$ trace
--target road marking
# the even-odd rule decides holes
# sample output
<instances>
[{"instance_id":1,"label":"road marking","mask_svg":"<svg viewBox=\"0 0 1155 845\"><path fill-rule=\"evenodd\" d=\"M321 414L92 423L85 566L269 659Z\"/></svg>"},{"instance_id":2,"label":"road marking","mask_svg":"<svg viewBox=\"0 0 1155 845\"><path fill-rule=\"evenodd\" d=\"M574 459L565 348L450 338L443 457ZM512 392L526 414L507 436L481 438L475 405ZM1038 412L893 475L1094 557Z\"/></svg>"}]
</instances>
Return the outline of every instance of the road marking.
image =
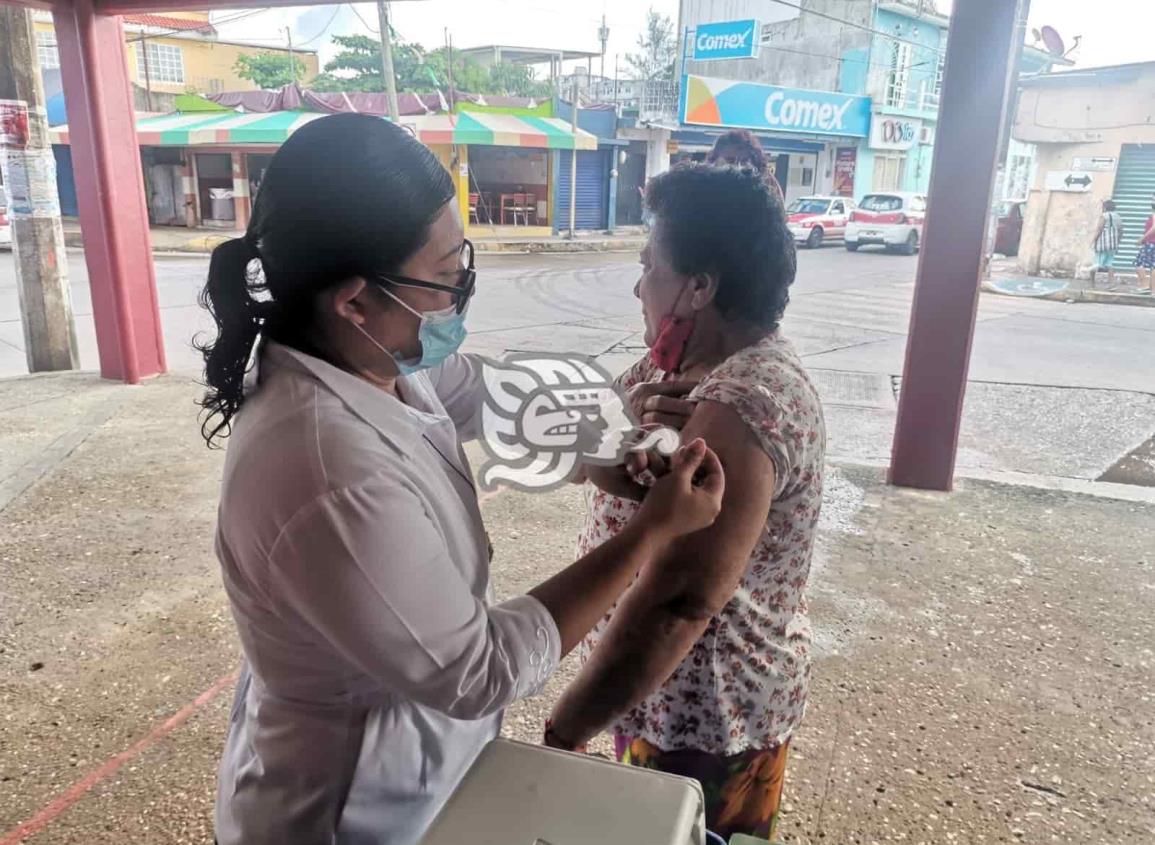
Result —
<instances>
[{"instance_id":1,"label":"road marking","mask_svg":"<svg viewBox=\"0 0 1155 845\"><path fill-rule=\"evenodd\" d=\"M108 778L126 763L150 748L185 722L222 692L236 684L239 674L237 670L216 680L210 687L132 746L109 759L75 783L31 818L0 838L0 845L18 845L34 836L75 804L96 786Z\"/></svg>"}]
</instances>

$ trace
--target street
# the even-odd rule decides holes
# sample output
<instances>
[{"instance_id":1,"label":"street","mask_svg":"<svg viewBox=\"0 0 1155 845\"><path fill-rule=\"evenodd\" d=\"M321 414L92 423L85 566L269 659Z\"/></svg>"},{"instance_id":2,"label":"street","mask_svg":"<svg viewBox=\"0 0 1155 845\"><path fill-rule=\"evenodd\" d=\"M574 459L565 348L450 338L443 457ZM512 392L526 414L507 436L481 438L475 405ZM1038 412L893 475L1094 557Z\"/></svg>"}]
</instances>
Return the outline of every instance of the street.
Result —
<instances>
[{"instance_id":1,"label":"street","mask_svg":"<svg viewBox=\"0 0 1155 845\"><path fill-rule=\"evenodd\" d=\"M1063 304L983 295L959 458L959 488L950 496L900 490L884 485L916 259L833 248L803 254L786 324L823 394L830 436L828 475L808 593L815 632L813 681L806 719L791 745L781 839L790 843L1086 842L1141 845L1155 835L1151 691L1153 492L1150 487L1094 481L1125 457L1140 468L1109 479L1150 484L1149 451L1135 450L1155 429L1151 355L1155 309ZM187 341L209 324L194 302L207 261L181 258L157 262L172 374L131 390L84 373L0 380L0 712L0 844L211 842L213 794L239 652L212 545L223 452L206 450L196 426L197 360ZM617 370L641 353L633 255L482 256L468 347L490 354L532 350L583 351ZM569 487L540 496L510 491L480 497L494 551L493 582L499 599L525 592L571 559L584 508L580 489ZM506 714L505 735L532 743L576 665L567 659L539 697L516 703ZM0 307L5 375L24 372L10 258L4 256ZM85 367L95 367L82 264L72 258Z\"/></svg>"},{"instance_id":2,"label":"street","mask_svg":"<svg viewBox=\"0 0 1155 845\"><path fill-rule=\"evenodd\" d=\"M983 294L979 311L959 458L960 471L984 474L1009 472L1046 477L1096 479L1155 432L1155 309L1054 302ZM819 384L826 406L831 456L876 464L888 460L917 260L867 249L853 254L836 245L799 253L799 270L784 326ZM613 371L624 368L642 352L640 308L631 291L639 269L634 255L626 253L519 255L480 253L478 292L470 308L468 349L495 356L517 351L573 352L597 356ZM169 365L172 372L197 377L201 359L190 343L198 333L212 330L212 322L196 301L207 267L207 257L157 258L157 274ZM0 256L0 377L26 373L11 254ZM70 271L83 369L98 367L83 256L71 253Z\"/></svg>"}]
</instances>

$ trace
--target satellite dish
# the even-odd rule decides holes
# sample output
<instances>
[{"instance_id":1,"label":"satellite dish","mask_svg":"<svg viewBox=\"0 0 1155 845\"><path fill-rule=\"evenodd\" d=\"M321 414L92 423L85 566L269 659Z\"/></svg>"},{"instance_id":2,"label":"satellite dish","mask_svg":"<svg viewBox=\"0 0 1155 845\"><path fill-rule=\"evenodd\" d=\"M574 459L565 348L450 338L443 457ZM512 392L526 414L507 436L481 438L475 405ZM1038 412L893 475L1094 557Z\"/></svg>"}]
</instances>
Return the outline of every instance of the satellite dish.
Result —
<instances>
[{"instance_id":1,"label":"satellite dish","mask_svg":"<svg viewBox=\"0 0 1155 845\"><path fill-rule=\"evenodd\" d=\"M1059 34L1053 27L1047 26L1043 26L1041 30L1041 38L1047 49L1050 54L1057 57L1061 57L1065 54L1066 50L1063 40Z\"/></svg>"}]
</instances>

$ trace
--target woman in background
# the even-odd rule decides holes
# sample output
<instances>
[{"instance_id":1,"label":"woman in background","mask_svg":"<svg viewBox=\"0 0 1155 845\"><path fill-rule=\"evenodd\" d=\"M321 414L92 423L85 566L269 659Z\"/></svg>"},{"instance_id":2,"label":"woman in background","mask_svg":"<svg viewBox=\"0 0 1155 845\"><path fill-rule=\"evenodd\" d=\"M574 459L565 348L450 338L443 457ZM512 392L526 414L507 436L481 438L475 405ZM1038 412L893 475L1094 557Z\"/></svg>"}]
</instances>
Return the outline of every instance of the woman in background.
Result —
<instances>
[{"instance_id":1,"label":"woman in background","mask_svg":"<svg viewBox=\"0 0 1155 845\"><path fill-rule=\"evenodd\" d=\"M1115 255L1123 236L1123 227L1121 217L1117 211L1115 203L1111 200L1105 200L1102 205L1102 211L1095 236L1093 240L1093 247L1096 253L1096 262L1097 272L1106 271L1109 287L1113 287L1115 282L1115 272L1113 266ZM1091 287L1095 287L1093 278Z\"/></svg>"}]
</instances>

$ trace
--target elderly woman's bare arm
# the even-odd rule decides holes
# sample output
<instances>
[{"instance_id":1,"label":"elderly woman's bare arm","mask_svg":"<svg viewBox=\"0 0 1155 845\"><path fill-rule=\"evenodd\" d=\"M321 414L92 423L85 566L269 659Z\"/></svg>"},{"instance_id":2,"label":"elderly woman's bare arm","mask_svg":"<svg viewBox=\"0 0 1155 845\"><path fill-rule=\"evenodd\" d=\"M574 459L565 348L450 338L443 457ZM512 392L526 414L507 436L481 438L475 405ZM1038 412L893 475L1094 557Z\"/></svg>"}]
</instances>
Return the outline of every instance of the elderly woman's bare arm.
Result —
<instances>
[{"instance_id":1,"label":"elderly woman's bare arm","mask_svg":"<svg viewBox=\"0 0 1155 845\"><path fill-rule=\"evenodd\" d=\"M618 607L604 637L575 682L566 690L554 711L552 737L565 745L579 746L662 684L677 667L714 617L732 597L766 522L775 487L775 471L771 461L735 410L714 402L702 402L683 432L686 438L703 437L716 452L726 471L727 484L721 513L712 527L679 540L664 559L646 568Z\"/></svg>"}]
</instances>

